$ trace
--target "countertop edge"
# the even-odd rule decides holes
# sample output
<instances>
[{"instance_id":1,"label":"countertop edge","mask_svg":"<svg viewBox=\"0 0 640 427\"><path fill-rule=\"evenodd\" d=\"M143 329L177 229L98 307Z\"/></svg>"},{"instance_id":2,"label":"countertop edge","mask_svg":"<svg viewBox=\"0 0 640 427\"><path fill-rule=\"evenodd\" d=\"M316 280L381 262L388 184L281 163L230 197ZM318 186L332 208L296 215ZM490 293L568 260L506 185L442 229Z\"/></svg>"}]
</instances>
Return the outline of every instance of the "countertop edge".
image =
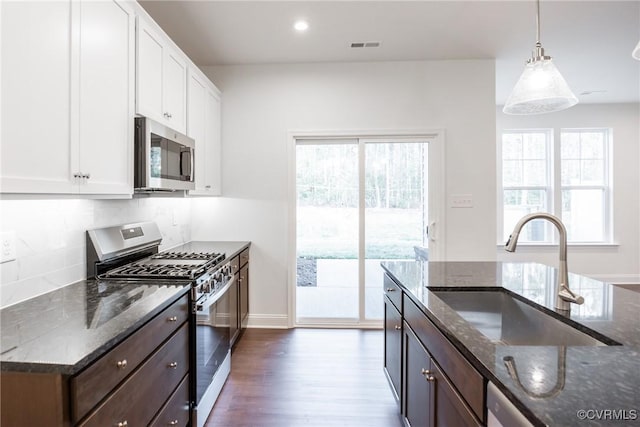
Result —
<instances>
[{"instance_id":1,"label":"countertop edge","mask_svg":"<svg viewBox=\"0 0 640 427\"><path fill-rule=\"evenodd\" d=\"M0 363L0 372L25 373L56 374L66 376L71 376L78 373L91 364L96 361L110 350L125 340L145 324L149 322L165 309L189 292L191 288L186 286L172 296L168 298L148 313L141 317L124 331L104 343L95 350L81 359L73 365L63 365L48 363L17 362L9 361L4 361Z\"/></svg>"}]
</instances>

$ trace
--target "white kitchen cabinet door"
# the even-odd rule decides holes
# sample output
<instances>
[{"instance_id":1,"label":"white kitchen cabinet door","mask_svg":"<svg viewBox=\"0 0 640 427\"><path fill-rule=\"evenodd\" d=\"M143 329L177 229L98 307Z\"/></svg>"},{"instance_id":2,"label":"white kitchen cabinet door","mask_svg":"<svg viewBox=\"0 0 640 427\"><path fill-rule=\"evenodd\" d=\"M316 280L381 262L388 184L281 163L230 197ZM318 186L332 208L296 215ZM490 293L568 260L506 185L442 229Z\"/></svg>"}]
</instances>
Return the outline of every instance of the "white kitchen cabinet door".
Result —
<instances>
[{"instance_id":1,"label":"white kitchen cabinet door","mask_svg":"<svg viewBox=\"0 0 640 427\"><path fill-rule=\"evenodd\" d=\"M80 172L90 177L83 179L79 189L81 193L102 194L133 194L133 138L134 124L133 119L135 47L135 15L126 3L110 0L83 2L80 6L80 24L79 119Z\"/></svg>"},{"instance_id":2,"label":"white kitchen cabinet door","mask_svg":"<svg viewBox=\"0 0 640 427\"><path fill-rule=\"evenodd\" d=\"M1 191L5 193L71 193L78 190L73 176L78 164L77 147L72 146L70 117L71 67L72 46L71 39L71 1L58 1L54 2L0 2L1 30L1 158Z\"/></svg>"},{"instance_id":3,"label":"white kitchen cabinet door","mask_svg":"<svg viewBox=\"0 0 640 427\"><path fill-rule=\"evenodd\" d=\"M192 194L199 193L205 191L205 147L206 143L205 138L205 126L206 84L201 77L190 70L189 74L188 83L187 135L195 140L195 190L189 192Z\"/></svg>"},{"instance_id":4,"label":"white kitchen cabinet door","mask_svg":"<svg viewBox=\"0 0 640 427\"><path fill-rule=\"evenodd\" d=\"M162 33L143 18L138 17L137 41L137 73L136 80L137 84L136 113L151 118L166 125L179 132L186 133L187 79L187 61L182 53L173 49L168 40Z\"/></svg>"},{"instance_id":5,"label":"white kitchen cabinet door","mask_svg":"<svg viewBox=\"0 0 640 427\"><path fill-rule=\"evenodd\" d=\"M167 47L165 50L165 62L163 88L165 117L167 117L169 127L182 133L186 133L186 97L187 65L186 61L181 55Z\"/></svg>"},{"instance_id":6,"label":"white kitchen cabinet door","mask_svg":"<svg viewBox=\"0 0 640 427\"><path fill-rule=\"evenodd\" d=\"M136 54L137 64L136 85L137 89L136 106L136 112L146 117L152 118L157 121L164 121L163 100L163 83L164 43L162 37L148 25L146 21L140 17L138 18L137 39L137 50Z\"/></svg>"},{"instance_id":7,"label":"white kitchen cabinet door","mask_svg":"<svg viewBox=\"0 0 640 427\"><path fill-rule=\"evenodd\" d=\"M194 139L196 143L195 190L189 191L189 195L200 196L216 196L221 195L221 149L220 126L221 122L220 93L210 81L202 74L190 68L189 72L188 97L188 135Z\"/></svg>"},{"instance_id":8,"label":"white kitchen cabinet door","mask_svg":"<svg viewBox=\"0 0 640 427\"><path fill-rule=\"evenodd\" d=\"M205 134L206 144L205 149L206 157L205 180L206 184L205 187L210 195L222 195L221 166L222 168L221 157L221 98L219 92L209 89L206 95L206 123Z\"/></svg>"}]
</instances>

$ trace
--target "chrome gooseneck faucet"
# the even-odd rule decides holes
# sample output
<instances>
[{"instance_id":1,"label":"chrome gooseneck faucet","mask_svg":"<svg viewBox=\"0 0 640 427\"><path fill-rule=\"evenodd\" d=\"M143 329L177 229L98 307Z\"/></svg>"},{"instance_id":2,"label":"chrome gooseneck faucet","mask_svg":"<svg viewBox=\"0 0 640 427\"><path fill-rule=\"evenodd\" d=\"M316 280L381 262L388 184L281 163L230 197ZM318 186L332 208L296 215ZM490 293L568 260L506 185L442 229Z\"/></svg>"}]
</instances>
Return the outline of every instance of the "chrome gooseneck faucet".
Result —
<instances>
[{"instance_id":1,"label":"chrome gooseneck faucet","mask_svg":"<svg viewBox=\"0 0 640 427\"><path fill-rule=\"evenodd\" d=\"M529 214L520 219L516 225L505 246L505 250L509 252L515 252L519 235L525 224L534 219L544 219L554 224L558 231L560 240L559 251L559 269L557 279L557 285L558 293L556 298L555 309L563 311L570 311L571 307L570 303L580 304L584 304L584 298L572 292L569 288L567 262L567 237L566 228L559 218L548 213L541 212Z\"/></svg>"}]
</instances>

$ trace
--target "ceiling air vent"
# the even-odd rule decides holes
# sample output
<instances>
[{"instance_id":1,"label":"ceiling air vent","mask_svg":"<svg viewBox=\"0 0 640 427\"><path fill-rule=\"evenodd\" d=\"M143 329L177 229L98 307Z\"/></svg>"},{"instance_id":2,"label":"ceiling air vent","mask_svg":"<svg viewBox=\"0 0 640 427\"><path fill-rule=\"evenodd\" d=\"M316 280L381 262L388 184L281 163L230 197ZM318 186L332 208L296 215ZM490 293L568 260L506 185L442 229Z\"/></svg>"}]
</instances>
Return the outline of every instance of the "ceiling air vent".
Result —
<instances>
[{"instance_id":1,"label":"ceiling air vent","mask_svg":"<svg viewBox=\"0 0 640 427\"><path fill-rule=\"evenodd\" d=\"M380 47L381 43L382 42L368 41L366 42L354 42L350 43L350 47L353 48L375 48Z\"/></svg>"}]
</instances>

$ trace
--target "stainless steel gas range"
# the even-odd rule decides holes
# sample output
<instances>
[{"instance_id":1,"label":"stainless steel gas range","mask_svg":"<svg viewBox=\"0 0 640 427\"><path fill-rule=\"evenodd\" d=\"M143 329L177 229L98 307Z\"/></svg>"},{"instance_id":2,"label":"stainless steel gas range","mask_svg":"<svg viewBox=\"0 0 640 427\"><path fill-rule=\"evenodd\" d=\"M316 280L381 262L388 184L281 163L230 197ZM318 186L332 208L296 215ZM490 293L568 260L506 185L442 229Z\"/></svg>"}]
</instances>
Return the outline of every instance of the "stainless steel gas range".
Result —
<instances>
[{"instance_id":1,"label":"stainless steel gas range","mask_svg":"<svg viewBox=\"0 0 640 427\"><path fill-rule=\"evenodd\" d=\"M191 426L203 426L230 372L230 310L229 289L233 287L235 278L230 265L224 254L209 252L158 252L162 237L156 224L151 221L87 230L87 277L118 281L189 280L192 284L191 298L192 304L191 340L192 354L190 371L192 375L191 400L192 415Z\"/></svg>"}]
</instances>

